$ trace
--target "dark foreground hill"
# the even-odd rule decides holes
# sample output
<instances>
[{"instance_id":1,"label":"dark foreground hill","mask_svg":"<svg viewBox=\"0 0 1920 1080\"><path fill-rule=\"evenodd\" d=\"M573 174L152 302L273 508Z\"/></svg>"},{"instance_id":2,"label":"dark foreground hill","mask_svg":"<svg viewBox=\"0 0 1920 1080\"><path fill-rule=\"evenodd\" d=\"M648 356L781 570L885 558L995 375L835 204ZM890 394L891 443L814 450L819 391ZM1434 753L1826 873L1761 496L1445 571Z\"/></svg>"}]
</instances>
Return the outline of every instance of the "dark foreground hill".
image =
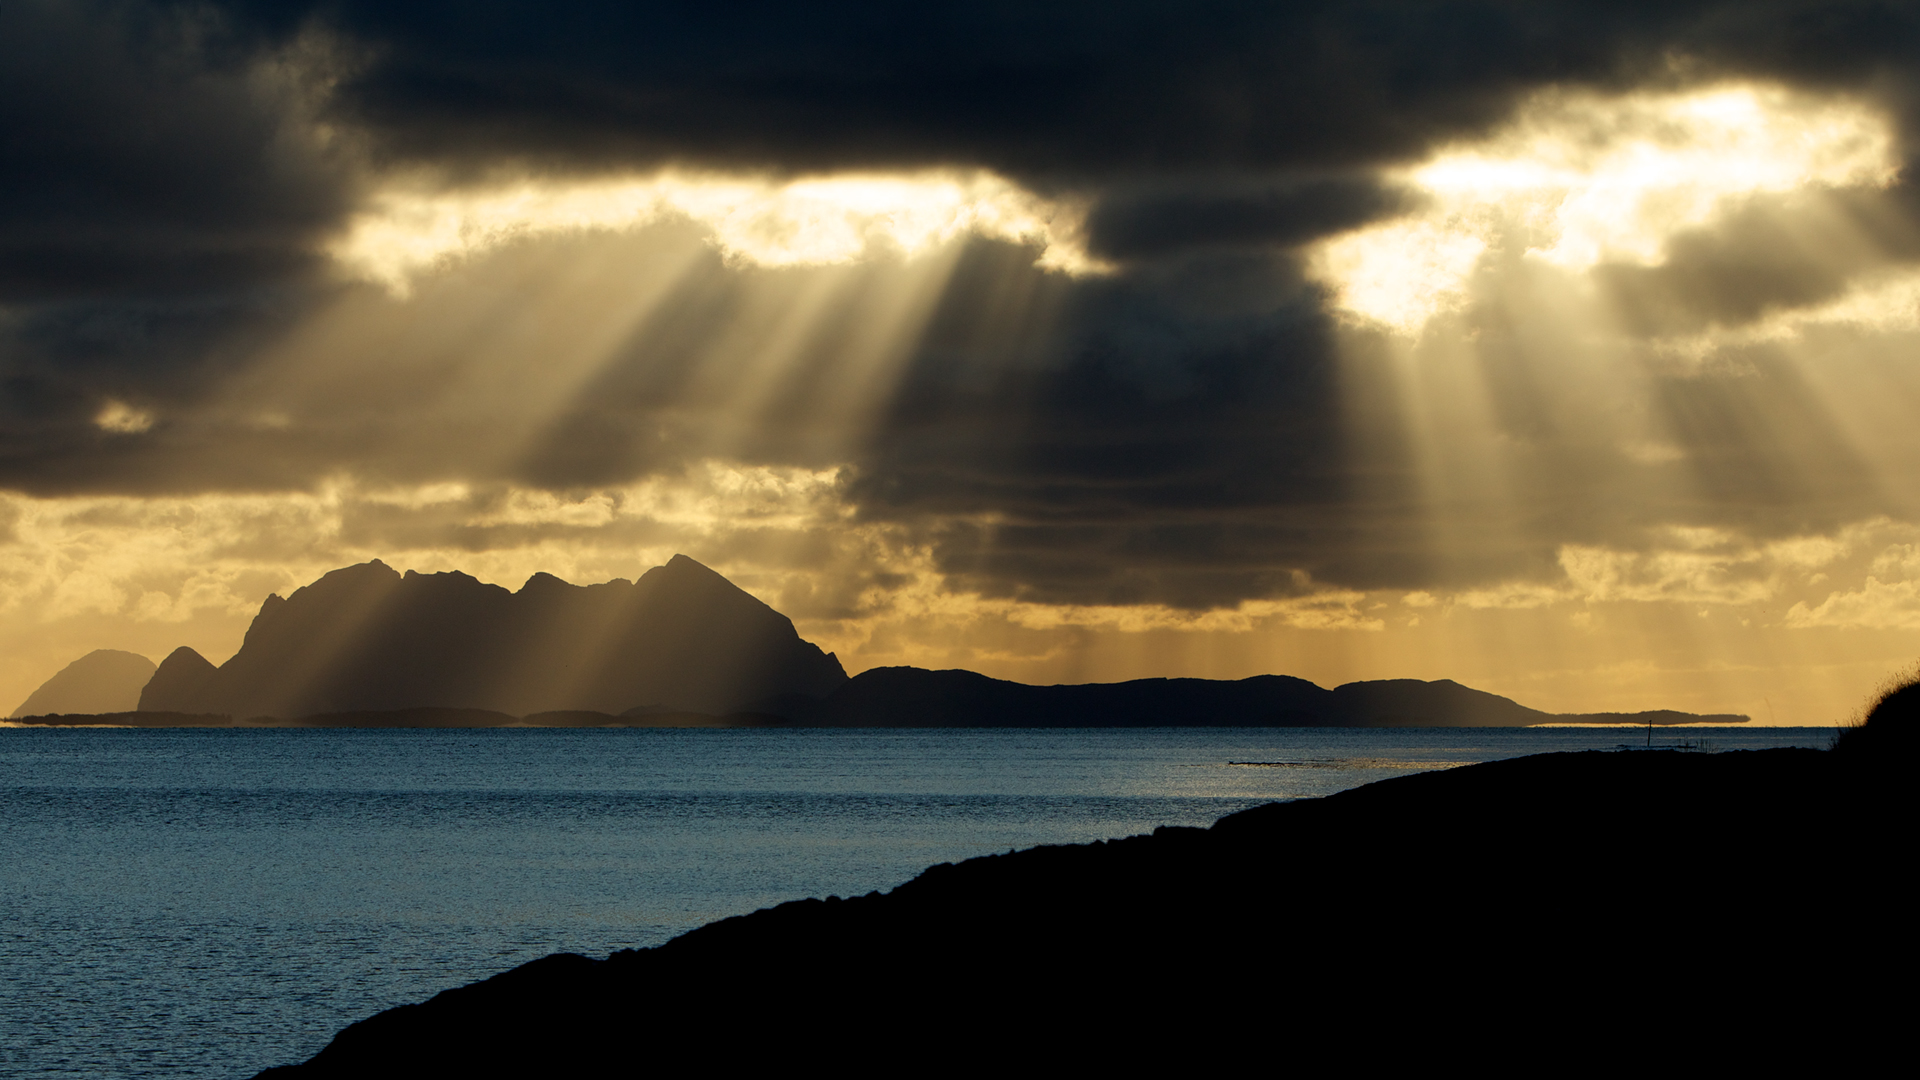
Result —
<instances>
[{"instance_id":1,"label":"dark foreground hill","mask_svg":"<svg viewBox=\"0 0 1920 1080\"><path fill-rule=\"evenodd\" d=\"M639 578L581 587L538 573L515 593L459 573L400 574L378 561L334 571L285 598L269 596L235 655L217 669L188 647L165 659L138 701L140 711L278 718L423 708L481 710L516 717L557 710L617 713L642 705L722 714L755 699L781 694L827 695L847 680L838 660L799 637L790 620L703 565L680 555Z\"/></svg>"},{"instance_id":2,"label":"dark foreground hill","mask_svg":"<svg viewBox=\"0 0 1920 1080\"><path fill-rule=\"evenodd\" d=\"M1525 1061L1530 1072L1566 1072L1603 1058L1661 1070L1763 1060L1784 1068L1817 1028L1820 1068L1843 1071L1905 1021L1904 991L1880 988L1874 972L1905 972L1913 954L1905 878L1911 805L1893 769L1842 752L1772 750L1714 755L1652 752L1545 755L1393 779L1322 799L1257 807L1214 824L1091 845L1047 847L937 866L886 894L799 901L707 925L658 947L597 960L560 954L349 1026L308 1064L262 1073L273 1078L502 1075L628 1076L674 1068L883 1070L1177 1068L1184 1073L1296 1064L1359 1070L1389 1059L1482 1070L1489 1061Z\"/></svg>"}]
</instances>

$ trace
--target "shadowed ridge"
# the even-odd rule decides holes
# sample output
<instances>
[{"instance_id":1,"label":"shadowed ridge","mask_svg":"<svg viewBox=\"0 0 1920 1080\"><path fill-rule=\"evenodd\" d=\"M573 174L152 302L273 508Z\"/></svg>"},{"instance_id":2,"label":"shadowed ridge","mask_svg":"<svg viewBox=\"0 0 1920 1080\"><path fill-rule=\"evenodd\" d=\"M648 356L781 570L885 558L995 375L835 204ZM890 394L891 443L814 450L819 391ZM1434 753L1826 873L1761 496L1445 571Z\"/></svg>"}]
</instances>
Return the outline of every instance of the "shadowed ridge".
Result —
<instances>
[{"instance_id":1,"label":"shadowed ridge","mask_svg":"<svg viewBox=\"0 0 1920 1080\"><path fill-rule=\"evenodd\" d=\"M844 726L1010 727L1262 726L1290 722L1291 718L1314 717L1328 692L1305 680L1272 674L1238 681L1150 678L1119 683L1037 686L1002 680L961 669L931 670L903 666L868 669L815 709L789 706L796 721Z\"/></svg>"},{"instance_id":2,"label":"shadowed ridge","mask_svg":"<svg viewBox=\"0 0 1920 1080\"><path fill-rule=\"evenodd\" d=\"M848 682L838 659L801 638L791 620L708 567L677 553L667 564L651 569L632 585L637 610L612 657L618 669L603 672L602 680L618 679L636 687L643 683L660 688L654 696L631 694L614 712L642 705L662 705L691 711L723 713L780 693L794 693L824 697Z\"/></svg>"},{"instance_id":3,"label":"shadowed ridge","mask_svg":"<svg viewBox=\"0 0 1920 1080\"><path fill-rule=\"evenodd\" d=\"M493 682L494 707L521 715L560 710L620 714L641 705L712 714L729 713L762 698L783 694L824 696L847 681L837 659L800 638L790 619L686 555L675 555L666 565L650 569L635 582L624 579L578 587L549 574L534 574L513 597L513 626L507 635L515 644L497 670L511 674Z\"/></svg>"},{"instance_id":4,"label":"shadowed ridge","mask_svg":"<svg viewBox=\"0 0 1920 1080\"><path fill-rule=\"evenodd\" d=\"M565 595L583 589L551 574L542 571L532 574L514 595L524 597L540 597L552 595ZM624 579L614 579L621 584L627 584Z\"/></svg>"},{"instance_id":5,"label":"shadowed ridge","mask_svg":"<svg viewBox=\"0 0 1920 1080\"><path fill-rule=\"evenodd\" d=\"M1890 770L1909 768L1915 751L1916 733L1920 731L1920 680L1898 686L1883 693L1875 703L1862 724L1842 729L1834 745L1834 750L1853 759L1871 761Z\"/></svg>"},{"instance_id":6,"label":"shadowed ridge","mask_svg":"<svg viewBox=\"0 0 1920 1080\"><path fill-rule=\"evenodd\" d=\"M561 711L615 713L634 702L625 689L603 677L609 668L618 670L625 628L633 619L645 617L632 582L621 577L602 584L577 586L548 573L535 573L513 594L508 662L491 674L490 693L500 709L520 714Z\"/></svg>"},{"instance_id":7,"label":"shadowed ridge","mask_svg":"<svg viewBox=\"0 0 1920 1080\"><path fill-rule=\"evenodd\" d=\"M436 709L480 710L516 714L514 709L502 709L488 674L508 668L517 654L515 596L508 590L454 570L429 574L407 571L388 601L357 635L354 650L344 657L329 703L329 711Z\"/></svg>"},{"instance_id":8,"label":"shadowed ridge","mask_svg":"<svg viewBox=\"0 0 1920 1080\"><path fill-rule=\"evenodd\" d=\"M971 671L897 666L868 669L823 700L790 696L756 702L753 709L780 715L805 726L900 727L1123 727L1159 726L1290 727L1515 726L1561 722L1666 723L1745 722L1742 716L1703 717L1674 712L1558 717L1449 680L1427 682L1409 679L1349 683L1330 691L1296 676L1264 675L1238 680L1154 678L1124 682L1037 686L996 679Z\"/></svg>"},{"instance_id":9,"label":"shadowed ridge","mask_svg":"<svg viewBox=\"0 0 1920 1080\"><path fill-rule=\"evenodd\" d=\"M141 692L136 711L147 712L192 713L197 702L201 700L217 675L218 669L191 647L181 646L168 655L161 663Z\"/></svg>"},{"instance_id":10,"label":"shadowed ridge","mask_svg":"<svg viewBox=\"0 0 1920 1080\"><path fill-rule=\"evenodd\" d=\"M146 656L120 650L101 649L92 651L57 672L39 687L10 715L11 719L44 714L87 714L129 711L137 704L143 687L155 673L154 665Z\"/></svg>"},{"instance_id":11,"label":"shadowed ridge","mask_svg":"<svg viewBox=\"0 0 1920 1080\"><path fill-rule=\"evenodd\" d=\"M652 599L683 603L691 601L715 605L721 610L749 611L774 617L792 631L791 620L712 569L682 554L675 554L666 564L649 569L636 583L636 588Z\"/></svg>"},{"instance_id":12,"label":"shadowed ridge","mask_svg":"<svg viewBox=\"0 0 1920 1080\"><path fill-rule=\"evenodd\" d=\"M1394 679L1347 683L1332 690L1334 710L1344 725L1365 727L1458 726L1516 727L1552 721L1551 715L1520 705L1508 698L1469 688L1450 680L1423 681L1411 679Z\"/></svg>"},{"instance_id":13,"label":"shadowed ridge","mask_svg":"<svg viewBox=\"0 0 1920 1080\"><path fill-rule=\"evenodd\" d=\"M279 644L279 639L299 629L294 621L300 619L303 607L334 609L344 605L353 605L370 595L380 594L398 585L403 577L378 558L369 562L329 571L314 582L296 589L287 597L269 594L243 638L242 653L250 646L267 647Z\"/></svg>"},{"instance_id":14,"label":"shadowed ridge","mask_svg":"<svg viewBox=\"0 0 1920 1080\"><path fill-rule=\"evenodd\" d=\"M292 717L361 707L359 702L341 703L341 668L351 665L361 629L376 618L402 584L401 574L377 560L331 571L287 597L269 595L247 631L240 650L219 668L203 697L182 707L180 711L256 716Z\"/></svg>"},{"instance_id":15,"label":"shadowed ridge","mask_svg":"<svg viewBox=\"0 0 1920 1080\"><path fill-rule=\"evenodd\" d=\"M868 669L828 697L817 721L836 726L881 727L1025 726L1029 709L1025 702L1033 688L958 669L932 671L913 667L897 666Z\"/></svg>"}]
</instances>

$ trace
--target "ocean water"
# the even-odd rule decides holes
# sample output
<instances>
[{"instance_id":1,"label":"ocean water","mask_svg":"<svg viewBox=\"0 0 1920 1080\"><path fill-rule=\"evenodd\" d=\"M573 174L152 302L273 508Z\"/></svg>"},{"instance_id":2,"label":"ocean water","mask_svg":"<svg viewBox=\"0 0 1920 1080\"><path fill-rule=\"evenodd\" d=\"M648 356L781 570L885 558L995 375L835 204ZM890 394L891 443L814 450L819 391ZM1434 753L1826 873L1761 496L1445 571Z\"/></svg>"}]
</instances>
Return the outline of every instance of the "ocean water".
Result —
<instances>
[{"instance_id":1,"label":"ocean water","mask_svg":"<svg viewBox=\"0 0 1920 1080\"><path fill-rule=\"evenodd\" d=\"M853 895L894 886L931 864L1024 847L1126 836L1164 825L1201 825L1260 802L1324 795L1386 777L1513 756L1644 742L1643 732L1606 729L753 730L442 731L2 729L0 745L0 1076L238 1077L313 1055L344 1024L561 950L593 955L655 944L704 922L807 896ZM1831 729L1724 728L1654 733L1655 743L1687 739L1715 750L1828 745Z\"/></svg>"}]
</instances>

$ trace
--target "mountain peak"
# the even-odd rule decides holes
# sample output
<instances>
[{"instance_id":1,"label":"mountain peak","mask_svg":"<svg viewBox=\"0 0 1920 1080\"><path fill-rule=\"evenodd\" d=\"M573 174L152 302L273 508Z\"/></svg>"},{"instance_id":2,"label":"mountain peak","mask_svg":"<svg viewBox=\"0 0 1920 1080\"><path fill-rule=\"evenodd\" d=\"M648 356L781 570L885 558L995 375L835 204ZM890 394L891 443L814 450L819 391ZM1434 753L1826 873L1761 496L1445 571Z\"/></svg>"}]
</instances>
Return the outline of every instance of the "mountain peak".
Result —
<instances>
[{"instance_id":1,"label":"mountain peak","mask_svg":"<svg viewBox=\"0 0 1920 1080\"><path fill-rule=\"evenodd\" d=\"M137 707L139 711L160 712L188 711L176 707L181 704L190 704L217 675L218 669L191 647L181 646L165 657L139 695ZM286 603L277 594L268 600Z\"/></svg>"},{"instance_id":2,"label":"mountain peak","mask_svg":"<svg viewBox=\"0 0 1920 1080\"><path fill-rule=\"evenodd\" d=\"M660 572L677 577L700 577L720 580L732 587L733 583L717 572L697 561L683 554L676 553L663 566L656 568Z\"/></svg>"},{"instance_id":3,"label":"mountain peak","mask_svg":"<svg viewBox=\"0 0 1920 1080\"><path fill-rule=\"evenodd\" d=\"M540 571L533 574L528 578L516 595L542 595L580 588L548 572Z\"/></svg>"},{"instance_id":4,"label":"mountain peak","mask_svg":"<svg viewBox=\"0 0 1920 1080\"><path fill-rule=\"evenodd\" d=\"M401 574L380 560L375 559L368 562L336 569L323 574L317 581L295 590L296 593L316 589L353 588L398 583L402 578Z\"/></svg>"},{"instance_id":5,"label":"mountain peak","mask_svg":"<svg viewBox=\"0 0 1920 1080\"><path fill-rule=\"evenodd\" d=\"M663 589L682 598L680 602L706 602L727 603L745 601L770 612L774 609L720 573L683 554L675 554L665 565L650 570L640 578L640 585L658 591Z\"/></svg>"}]
</instances>

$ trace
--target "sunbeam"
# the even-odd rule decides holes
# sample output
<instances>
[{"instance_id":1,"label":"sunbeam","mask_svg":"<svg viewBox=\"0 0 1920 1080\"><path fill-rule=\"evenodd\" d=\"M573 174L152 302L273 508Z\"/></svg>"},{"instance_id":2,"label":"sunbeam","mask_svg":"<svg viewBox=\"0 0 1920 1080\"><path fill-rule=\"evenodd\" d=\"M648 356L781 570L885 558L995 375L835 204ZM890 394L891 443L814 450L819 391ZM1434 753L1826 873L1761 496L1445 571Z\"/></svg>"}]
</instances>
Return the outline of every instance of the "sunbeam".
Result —
<instances>
[{"instance_id":1,"label":"sunbeam","mask_svg":"<svg viewBox=\"0 0 1920 1080\"><path fill-rule=\"evenodd\" d=\"M179 281L243 282L175 305L149 276L116 315L72 299L0 310L20 411L8 429L0 575L16 584L20 681L102 625L151 653L178 627L211 657L231 653L258 597L369 557L425 572L457 569L512 589L540 570L583 584L635 575L683 550L767 597L851 667L931 663L1037 680L1169 674L1467 678L1564 707L1755 709L1749 683L1782 723L1832 711L1920 643L1920 564L1900 554L1920 502L1919 386L1906 359L1920 335L1920 235L1903 182L1901 116L1881 87L1659 62L1660 78L1535 80L1394 122L1341 151L1199 153L1176 137L1110 160L1056 132L1062 165L1038 151L742 157L702 152L444 153L382 138L324 103L364 56L318 37L273 62L303 73L277 137L344 179L307 217L207 241L226 258L282 228L295 271L176 265Z\"/></svg>"},{"instance_id":2,"label":"sunbeam","mask_svg":"<svg viewBox=\"0 0 1920 1080\"><path fill-rule=\"evenodd\" d=\"M1911 336L1916 304L1900 254L1914 226L1895 208L1871 201L1897 174L1891 120L1865 102L1740 83L1690 91L1613 95L1552 90L1523 105L1506 127L1394 174L1422 197L1407 216L1327 239L1307 259L1340 303L1346 424L1357 453L1405 479L1368 481L1379 499L1402 499L1421 550L1409 558L1452 588L1418 593L1449 618L1448 670L1482 670L1492 657L1534 654L1532 682L1546 681L1552 655L1592 654L1603 668L1634 663L1607 641L1656 642L1660 659L1629 679L1672 697L1708 687L1799 716L1811 701L1853 696L1900 653L1889 638L1868 661L1845 662L1827 638L1781 631L1825 617L1871 626L1870 607L1898 610L1905 600L1877 578L1819 603L1785 599L1815 593L1838 563L1857 563L1864 524L1912 506L1920 452L1906 418L1917 396L1899 344ZM1768 229L1769 247L1722 251L1735 230ZM1400 637L1416 640L1435 619L1423 610ZM1798 685L1774 672L1806 669ZM1404 639L1408 659L1424 647Z\"/></svg>"}]
</instances>

